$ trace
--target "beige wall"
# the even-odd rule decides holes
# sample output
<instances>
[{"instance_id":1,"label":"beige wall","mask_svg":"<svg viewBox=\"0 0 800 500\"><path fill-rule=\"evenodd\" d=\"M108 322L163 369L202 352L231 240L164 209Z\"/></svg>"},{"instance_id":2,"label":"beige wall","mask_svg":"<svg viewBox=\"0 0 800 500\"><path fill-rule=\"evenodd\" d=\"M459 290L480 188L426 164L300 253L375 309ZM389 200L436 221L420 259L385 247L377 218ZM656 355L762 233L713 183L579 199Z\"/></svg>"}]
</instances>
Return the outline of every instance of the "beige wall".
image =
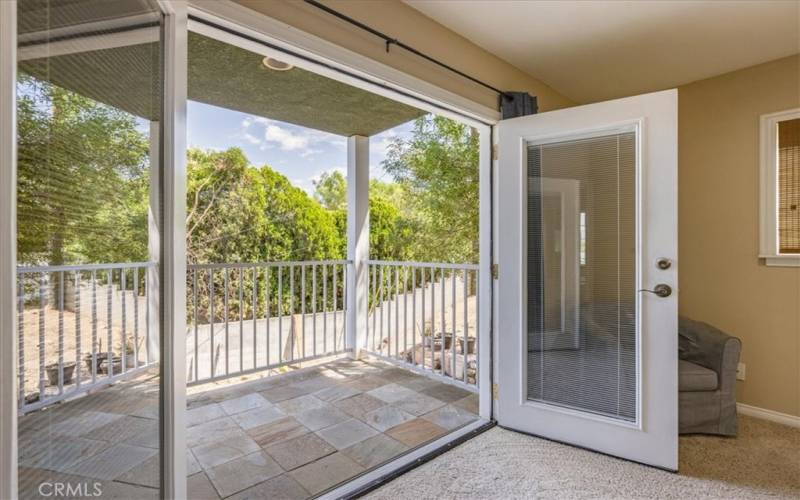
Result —
<instances>
[{"instance_id":1,"label":"beige wall","mask_svg":"<svg viewBox=\"0 0 800 500\"><path fill-rule=\"evenodd\" d=\"M526 91L538 97L541 112L572 105L571 101L529 75L473 44L468 40L439 24L398 0L325 0L325 4L497 88L512 91ZM388 65L479 103L497 109L497 95L469 81L396 47L387 54L383 41L299 0L235 0L236 2L319 37Z\"/></svg>"},{"instance_id":2,"label":"beige wall","mask_svg":"<svg viewBox=\"0 0 800 500\"><path fill-rule=\"evenodd\" d=\"M758 259L759 115L800 106L800 56L793 56L679 87L679 214L680 310L682 314L711 323L743 340L742 360L746 365L746 381L738 381L738 400L747 404L793 415L800 415L800 268L768 267Z\"/></svg>"}]
</instances>

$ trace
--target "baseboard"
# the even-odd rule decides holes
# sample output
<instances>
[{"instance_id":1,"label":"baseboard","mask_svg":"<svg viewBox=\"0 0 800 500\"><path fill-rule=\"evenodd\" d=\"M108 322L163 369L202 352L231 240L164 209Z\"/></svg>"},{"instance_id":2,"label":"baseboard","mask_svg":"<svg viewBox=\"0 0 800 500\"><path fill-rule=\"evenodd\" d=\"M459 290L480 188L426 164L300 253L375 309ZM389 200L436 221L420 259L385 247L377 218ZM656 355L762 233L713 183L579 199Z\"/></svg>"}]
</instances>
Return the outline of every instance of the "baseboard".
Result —
<instances>
[{"instance_id":1,"label":"baseboard","mask_svg":"<svg viewBox=\"0 0 800 500\"><path fill-rule=\"evenodd\" d=\"M800 416L796 416L757 407L741 403L737 403L737 409L740 414L752 417L771 421L793 427L800 428Z\"/></svg>"}]
</instances>

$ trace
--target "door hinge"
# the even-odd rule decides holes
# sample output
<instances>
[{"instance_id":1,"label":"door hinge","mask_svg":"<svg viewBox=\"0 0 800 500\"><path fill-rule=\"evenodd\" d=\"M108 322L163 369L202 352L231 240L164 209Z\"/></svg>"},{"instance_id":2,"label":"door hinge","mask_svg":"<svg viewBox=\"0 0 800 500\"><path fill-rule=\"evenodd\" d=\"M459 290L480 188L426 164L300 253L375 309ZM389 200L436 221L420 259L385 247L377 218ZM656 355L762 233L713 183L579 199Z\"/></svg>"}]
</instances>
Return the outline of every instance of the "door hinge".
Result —
<instances>
[{"instance_id":1,"label":"door hinge","mask_svg":"<svg viewBox=\"0 0 800 500\"><path fill-rule=\"evenodd\" d=\"M495 162L496 161L499 159L499 146L498 144L494 144L492 148L492 158Z\"/></svg>"},{"instance_id":2,"label":"door hinge","mask_svg":"<svg viewBox=\"0 0 800 500\"><path fill-rule=\"evenodd\" d=\"M491 273L492 279L498 279L499 273L499 265L495 263L491 265Z\"/></svg>"},{"instance_id":3,"label":"door hinge","mask_svg":"<svg viewBox=\"0 0 800 500\"><path fill-rule=\"evenodd\" d=\"M492 399L494 400L498 400L499 398L499 384L495 384L492 384Z\"/></svg>"}]
</instances>

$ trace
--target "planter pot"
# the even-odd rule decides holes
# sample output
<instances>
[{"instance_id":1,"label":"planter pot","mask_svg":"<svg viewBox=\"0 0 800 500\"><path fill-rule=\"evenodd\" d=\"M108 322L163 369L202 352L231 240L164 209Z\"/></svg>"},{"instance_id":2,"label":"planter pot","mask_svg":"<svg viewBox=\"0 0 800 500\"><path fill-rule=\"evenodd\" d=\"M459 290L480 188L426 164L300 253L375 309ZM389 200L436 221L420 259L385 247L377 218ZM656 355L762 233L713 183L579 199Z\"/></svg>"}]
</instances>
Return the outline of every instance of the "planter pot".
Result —
<instances>
[{"instance_id":1,"label":"planter pot","mask_svg":"<svg viewBox=\"0 0 800 500\"><path fill-rule=\"evenodd\" d=\"M432 345L435 350L442 350L442 338L441 334L436 334L433 339L429 336L424 337L423 342L426 348L431 348ZM452 342L452 334L448 333L444 333L444 350L450 349Z\"/></svg>"},{"instance_id":2,"label":"planter pot","mask_svg":"<svg viewBox=\"0 0 800 500\"><path fill-rule=\"evenodd\" d=\"M102 352L100 353L96 353L97 373L101 373L100 369L102 364L104 363L108 356L108 352ZM92 374L92 355L87 353L84 357L84 361L86 365L88 374Z\"/></svg>"},{"instance_id":3,"label":"planter pot","mask_svg":"<svg viewBox=\"0 0 800 500\"><path fill-rule=\"evenodd\" d=\"M127 353L126 354L126 366L129 368L134 368L136 364L135 361L136 361L134 352L129 352Z\"/></svg>"},{"instance_id":4,"label":"planter pot","mask_svg":"<svg viewBox=\"0 0 800 500\"><path fill-rule=\"evenodd\" d=\"M476 339L473 337L468 337L466 343L467 347L466 354L475 354L475 349ZM457 341L457 344L460 348L462 354L464 351L464 339L460 337Z\"/></svg>"},{"instance_id":5,"label":"planter pot","mask_svg":"<svg viewBox=\"0 0 800 500\"><path fill-rule=\"evenodd\" d=\"M59 363L52 363L45 367L49 383L52 386L57 386L59 382ZM76 366L76 362L66 362L62 364L63 370L63 384L69 384L72 382L74 371Z\"/></svg>"},{"instance_id":6,"label":"planter pot","mask_svg":"<svg viewBox=\"0 0 800 500\"><path fill-rule=\"evenodd\" d=\"M112 368L113 372L112 375L118 375L122 373L122 358L119 356L114 356L112 359ZM98 373L108 374L108 358L105 358L98 368Z\"/></svg>"}]
</instances>

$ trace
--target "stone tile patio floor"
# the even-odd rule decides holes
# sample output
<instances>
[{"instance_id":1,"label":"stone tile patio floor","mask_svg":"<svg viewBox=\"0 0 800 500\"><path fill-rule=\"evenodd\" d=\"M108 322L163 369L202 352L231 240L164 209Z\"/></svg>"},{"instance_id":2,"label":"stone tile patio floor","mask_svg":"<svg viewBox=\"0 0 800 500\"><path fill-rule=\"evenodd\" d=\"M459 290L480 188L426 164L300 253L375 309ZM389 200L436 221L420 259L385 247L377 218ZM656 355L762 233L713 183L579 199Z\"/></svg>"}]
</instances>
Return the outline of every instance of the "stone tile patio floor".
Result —
<instances>
[{"instance_id":1,"label":"stone tile patio floor","mask_svg":"<svg viewBox=\"0 0 800 500\"><path fill-rule=\"evenodd\" d=\"M357 361L344 359L298 371L199 391L191 390L187 400L187 464L189 495L191 499L248 498L308 498L417 446L430 441L477 419L478 395L379 361ZM151 377L115 385L91 395L19 418L19 477L21 498L39 498L38 487L42 481L94 484L100 482L104 498L158 498L158 469L157 378Z\"/></svg>"}]
</instances>

